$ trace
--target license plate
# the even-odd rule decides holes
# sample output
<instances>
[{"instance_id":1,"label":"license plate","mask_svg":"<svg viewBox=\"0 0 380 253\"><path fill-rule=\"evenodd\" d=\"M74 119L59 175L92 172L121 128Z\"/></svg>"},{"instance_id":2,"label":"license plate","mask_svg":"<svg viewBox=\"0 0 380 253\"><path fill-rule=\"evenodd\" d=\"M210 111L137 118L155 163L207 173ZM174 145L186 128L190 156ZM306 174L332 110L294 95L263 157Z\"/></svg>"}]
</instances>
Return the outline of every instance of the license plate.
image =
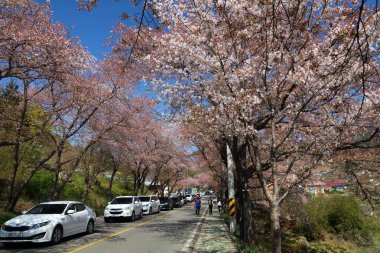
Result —
<instances>
[{"instance_id":1,"label":"license plate","mask_svg":"<svg viewBox=\"0 0 380 253\"><path fill-rule=\"evenodd\" d=\"M22 237L22 232L10 232L12 233L7 233L6 232L5 237L9 238L16 237Z\"/></svg>"}]
</instances>

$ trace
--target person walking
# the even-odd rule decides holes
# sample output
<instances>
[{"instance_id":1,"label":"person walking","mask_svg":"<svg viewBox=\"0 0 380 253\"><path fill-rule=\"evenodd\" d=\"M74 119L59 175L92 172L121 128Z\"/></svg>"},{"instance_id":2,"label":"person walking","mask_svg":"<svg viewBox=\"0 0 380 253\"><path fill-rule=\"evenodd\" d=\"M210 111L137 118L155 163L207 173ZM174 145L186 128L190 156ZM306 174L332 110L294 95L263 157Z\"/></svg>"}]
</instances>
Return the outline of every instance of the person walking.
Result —
<instances>
[{"instance_id":1,"label":"person walking","mask_svg":"<svg viewBox=\"0 0 380 253\"><path fill-rule=\"evenodd\" d=\"M208 203L209 215L212 215L213 202L211 198L209 198Z\"/></svg>"},{"instance_id":2,"label":"person walking","mask_svg":"<svg viewBox=\"0 0 380 253\"><path fill-rule=\"evenodd\" d=\"M199 196L197 196L194 202L195 209L196 215L199 215L200 213L201 204L201 200Z\"/></svg>"},{"instance_id":3,"label":"person walking","mask_svg":"<svg viewBox=\"0 0 380 253\"><path fill-rule=\"evenodd\" d=\"M220 200L219 200L217 204L218 208L218 211L220 215L222 212L221 208L222 210L222 204Z\"/></svg>"}]
</instances>

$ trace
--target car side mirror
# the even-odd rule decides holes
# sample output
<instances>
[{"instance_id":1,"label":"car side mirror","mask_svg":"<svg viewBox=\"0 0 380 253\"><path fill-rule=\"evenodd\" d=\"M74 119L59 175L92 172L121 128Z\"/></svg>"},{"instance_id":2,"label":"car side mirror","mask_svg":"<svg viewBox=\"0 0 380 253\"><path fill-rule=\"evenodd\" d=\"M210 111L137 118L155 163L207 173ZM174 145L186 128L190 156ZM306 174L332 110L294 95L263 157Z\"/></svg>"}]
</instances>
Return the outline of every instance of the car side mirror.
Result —
<instances>
[{"instance_id":1,"label":"car side mirror","mask_svg":"<svg viewBox=\"0 0 380 253\"><path fill-rule=\"evenodd\" d=\"M110 205L111 202L108 202L107 205Z\"/></svg>"},{"instance_id":2,"label":"car side mirror","mask_svg":"<svg viewBox=\"0 0 380 253\"><path fill-rule=\"evenodd\" d=\"M138 201L133 202L136 204L138 204Z\"/></svg>"},{"instance_id":3,"label":"car side mirror","mask_svg":"<svg viewBox=\"0 0 380 253\"><path fill-rule=\"evenodd\" d=\"M68 210L67 213L68 215L73 214L76 212L73 210Z\"/></svg>"},{"instance_id":4,"label":"car side mirror","mask_svg":"<svg viewBox=\"0 0 380 253\"><path fill-rule=\"evenodd\" d=\"M21 212L22 214L26 214L28 212L24 210L24 211Z\"/></svg>"},{"instance_id":5,"label":"car side mirror","mask_svg":"<svg viewBox=\"0 0 380 253\"><path fill-rule=\"evenodd\" d=\"M151 200L151 202L155 202L155 200Z\"/></svg>"}]
</instances>

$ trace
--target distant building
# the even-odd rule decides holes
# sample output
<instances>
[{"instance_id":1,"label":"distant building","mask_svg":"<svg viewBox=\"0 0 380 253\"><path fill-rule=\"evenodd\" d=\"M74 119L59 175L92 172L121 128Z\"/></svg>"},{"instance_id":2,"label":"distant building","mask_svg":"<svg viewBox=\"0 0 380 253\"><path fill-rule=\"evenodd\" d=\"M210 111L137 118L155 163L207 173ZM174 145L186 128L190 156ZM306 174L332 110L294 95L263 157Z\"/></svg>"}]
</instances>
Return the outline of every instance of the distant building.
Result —
<instances>
[{"instance_id":1,"label":"distant building","mask_svg":"<svg viewBox=\"0 0 380 253\"><path fill-rule=\"evenodd\" d=\"M321 182L321 181L309 183L307 186L306 184L305 191L308 193L315 196L319 194L323 194L329 191L333 191L334 190L339 191L343 191L347 189L346 185L344 184L348 182L347 181L342 179L338 179L334 181L325 182Z\"/></svg>"}]
</instances>

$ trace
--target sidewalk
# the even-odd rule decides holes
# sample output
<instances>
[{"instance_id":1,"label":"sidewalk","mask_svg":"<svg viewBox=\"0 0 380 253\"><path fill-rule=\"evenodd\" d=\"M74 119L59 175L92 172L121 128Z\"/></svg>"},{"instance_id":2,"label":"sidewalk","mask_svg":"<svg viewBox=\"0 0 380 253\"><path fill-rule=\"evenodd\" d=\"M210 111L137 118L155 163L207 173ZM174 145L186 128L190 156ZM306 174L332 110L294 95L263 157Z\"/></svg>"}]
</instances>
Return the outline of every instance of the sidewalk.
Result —
<instances>
[{"instance_id":1,"label":"sidewalk","mask_svg":"<svg viewBox=\"0 0 380 253\"><path fill-rule=\"evenodd\" d=\"M227 228L222 218L218 213L217 209L213 208L213 214L209 215L207 210L200 226L200 231L198 235L195 239L194 245L192 253L228 253L237 253L238 251L232 239L227 230Z\"/></svg>"}]
</instances>

